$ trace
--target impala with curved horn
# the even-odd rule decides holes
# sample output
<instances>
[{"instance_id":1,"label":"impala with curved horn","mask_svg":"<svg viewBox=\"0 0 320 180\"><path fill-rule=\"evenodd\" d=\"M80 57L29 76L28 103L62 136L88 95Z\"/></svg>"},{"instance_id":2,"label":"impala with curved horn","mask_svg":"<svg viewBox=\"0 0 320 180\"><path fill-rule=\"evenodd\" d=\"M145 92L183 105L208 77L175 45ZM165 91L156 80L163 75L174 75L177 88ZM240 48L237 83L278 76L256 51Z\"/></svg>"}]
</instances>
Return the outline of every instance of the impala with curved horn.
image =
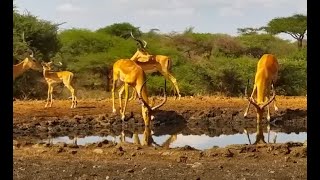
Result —
<instances>
[{"instance_id":1,"label":"impala with curved horn","mask_svg":"<svg viewBox=\"0 0 320 180\"><path fill-rule=\"evenodd\" d=\"M175 92L177 93L178 97L179 100L181 97L179 89L176 78L171 74L170 70L172 65L172 61L168 56L160 55L153 55L149 54L146 50L147 42L144 40L141 41L133 36L132 31L131 33L131 37L136 41L137 41L140 46L140 48L138 48L136 52L130 59L131 60L137 63L146 73L159 72L168 80L170 80L173 84L175 88ZM131 99L135 99L136 95L136 92L134 91Z\"/></svg>"},{"instance_id":2,"label":"impala with curved horn","mask_svg":"<svg viewBox=\"0 0 320 180\"><path fill-rule=\"evenodd\" d=\"M165 103L167 99L166 94L166 80L165 83L164 98L162 102L158 105L153 107L150 107L149 103L147 90L146 85L146 77L145 73L140 66L133 61L126 59L120 59L115 62L113 66L113 83L112 92L113 110L114 114L116 112L115 105L115 94L116 82L119 80L124 82L123 86L125 94L125 99L124 106L122 109L121 100L121 94L119 97L121 119L124 121L125 119L125 112L128 100L128 89L129 85L134 88L134 89L138 94L139 99L142 104L142 115L145 125L149 127L151 118L153 111L161 107Z\"/></svg>"},{"instance_id":3,"label":"impala with curved horn","mask_svg":"<svg viewBox=\"0 0 320 180\"><path fill-rule=\"evenodd\" d=\"M73 88L72 84L72 80L74 76L74 75L72 72L68 71L59 71L57 72L51 71L52 67L52 61L51 61L47 63L43 62L41 64L43 68L43 75L48 85L48 93L47 102L45 106L46 107L52 107L53 99L52 97L53 87L54 84L63 83L65 87L69 88L68 89L71 93L72 101L71 108L76 108L77 104L76 90ZM58 63L61 64L61 62ZM49 103L50 100L50 105Z\"/></svg>"},{"instance_id":4,"label":"impala with curved horn","mask_svg":"<svg viewBox=\"0 0 320 180\"><path fill-rule=\"evenodd\" d=\"M253 89L253 91L250 97L247 97L247 99L249 102L244 114L244 117L246 117L251 103L255 106L255 107L257 115L257 123L261 122L264 110L264 109L267 105L267 119L270 123L270 112L269 105L273 100L274 102L274 107L276 112L279 109L276 105L274 83L276 82L278 74L279 65L277 60L275 56L271 54L264 54L259 60L257 65L257 69L255 77L255 81ZM273 93L272 97L270 99L269 93L270 95L270 86L271 86ZM256 94L256 100L252 97ZM246 97L247 95L247 86L246 88L246 93L245 91Z\"/></svg>"},{"instance_id":5,"label":"impala with curved horn","mask_svg":"<svg viewBox=\"0 0 320 180\"><path fill-rule=\"evenodd\" d=\"M42 71L42 68L40 64L35 60L33 51L30 48L31 54L22 61L19 63L15 65L13 65L13 80L14 80L19 76L21 75L26 71L30 69L32 69L38 71ZM26 43L24 37L24 32L22 35L22 39L24 43Z\"/></svg>"}]
</instances>

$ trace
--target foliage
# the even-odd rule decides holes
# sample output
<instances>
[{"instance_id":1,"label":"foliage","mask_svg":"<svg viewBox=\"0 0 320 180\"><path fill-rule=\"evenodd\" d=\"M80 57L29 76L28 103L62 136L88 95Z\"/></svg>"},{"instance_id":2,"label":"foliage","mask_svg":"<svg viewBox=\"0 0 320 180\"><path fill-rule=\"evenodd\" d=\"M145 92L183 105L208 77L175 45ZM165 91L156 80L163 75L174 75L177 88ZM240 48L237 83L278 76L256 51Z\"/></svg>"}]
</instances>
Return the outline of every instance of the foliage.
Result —
<instances>
[{"instance_id":1,"label":"foliage","mask_svg":"<svg viewBox=\"0 0 320 180\"><path fill-rule=\"evenodd\" d=\"M26 47L36 52L36 57L39 59L48 59L54 56L56 52L58 52L61 46L57 37L57 32L59 24L54 24L48 21L38 19L38 18L28 13L24 15L14 12L13 17L13 52L14 52L13 56L17 59L21 59L21 53L25 51ZM27 44L25 46L21 44L23 42L22 38L22 34L24 34L24 38Z\"/></svg>"},{"instance_id":2,"label":"foliage","mask_svg":"<svg viewBox=\"0 0 320 180\"><path fill-rule=\"evenodd\" d=\"M132 32L135 37L139 37L142 33L139 29L140 28L136 27L129 23L125 22L121 23L117 23L107 26L103 28L98 29L97 32L101 32L107 34L116 36L121 37L127 39L130 37L130 33L132 30Z\"/></svg>"},{"instance_id":3,"label":"foliage","mask_svg":"<svg viewBox=\"0 0 320 180\"><path fill-rule=\"evenodd\" d=\"M59 24L55 24L38 18L34 16L29 13L21 14L16 10L16 6L14 6L13 13L13 63L16 64L30 54L31 49L34 53L35 59L39 61L43 60L47 60L55 56L55 54L60 50L61 45L57 37L57 33ZM43 90L47 88L41 73L34 71L29 71L25 72L22 76L17 78L14 82L13 89L14 96L22 98L26 98L45 97L46 91Z\"/></svg>"},{"instance_id":4,"label":"foliage","mask_svg":"<svg viewBox=\"0 0 320 180\"><path fill-rule=\"evenodd\" d=\"M265 29L266 29L266 31L272 34L275 34L284 33L288 34L294 38L298 41L298 47L301 48L302 46L302 41L306 32L307 28L307 16L300 14L295 14L295 15L288 17L283 17L275 18L270 21Z\"/></svg>"},{"instance_id":5,"label":"foliage","mask_svg":"<svg viewBox=\"0 0 320 180\"><path fill-rule=\"evenodd\" d=\"M302 95L306 94L307 85L307 81L306 76L307 78L306 65L306 61L295 61L281 60L279 61L280 67L279 74L279 78L276 83L276 89L279 94L293 96Z\"/></svg>"},{"instance_id":6,"label":"foliage","mask_svg":"<svg viewBox=\"0 0 320 180\"><path fill-rule=\"evenodd\" d=\"M299 49L296 44L279 38L271 34L257 33L263 29L246 28L238 30L243 33L235 37L225 34L197 33L193 31L194 27L189 27L182 33L173 33L165 34L159 33L157 29L152 29L148 32L144 33L129 23L116 23L102 28L96 31L76 28L64 30L57 33L58 25L47 21L41 20L30 14L22 15L14 11L14 24L13 35L14 51L13 56L17 59L23 59L30 48L36 52L36 58L47 61L62 62L63 66L56 66L55 70L68 70L75 73L75 86L79 91L78 98L87 97L94 92L94 97L100 97L98 93L101 92L101 97L106 97L111 86L112 74L112 64L119 59L129 59L137 50L136 41L130 37L130 30L138 38L145 40L150 54L167 55L172 61L172 74L176 78L182 95L203 95L222 94L228 96L241 96L249 78L252 89L257 62L264 53L272 53L278 58L280 65L279 79L276 85L277 92L284 95L301 95L305 93L306 89L306 47ZM46 84L41 73L30 70L14 82L14 95L23 98L46 98ZM148 93L152 95L162 95L163 79L160 73L148 74ZM67 97L69 93L61 88L55 88L54 97ZM167 91L171 96L174 92L173 84L167 81ZM25 35L25 43L22 39L23 31Z\"/></svg>"}]
</instances>

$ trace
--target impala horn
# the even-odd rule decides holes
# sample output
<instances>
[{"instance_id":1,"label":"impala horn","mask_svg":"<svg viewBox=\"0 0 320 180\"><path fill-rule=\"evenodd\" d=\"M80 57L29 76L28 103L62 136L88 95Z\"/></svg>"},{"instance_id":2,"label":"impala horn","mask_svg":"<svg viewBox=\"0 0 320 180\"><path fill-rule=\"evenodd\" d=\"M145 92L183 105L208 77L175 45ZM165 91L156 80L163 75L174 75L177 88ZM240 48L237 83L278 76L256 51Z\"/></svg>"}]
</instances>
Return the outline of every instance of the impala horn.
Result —
<instances>
[{"instance_id":1,"label":"impala horn","mask_svg":"<svg viewBox=\"0 0 320 180\"><path fill-rule=\"evenodd\" d=\"M134 37L132 32L131 30L130 34L132 38L138 42L141 48L145 48L145 47L147 43L145 41L145 44L140 40Z\"/></svg>"},{"instance_id":2,"label":"impala horn","mask_svg":"<svg viewBox=\"0 0 320 180\"><path fill-rule=\"evenodd\" d=\"M143 98L142 98L141 94L143 87L146 83L148 79L143 83L143 84L140 90L140 91L139 95L138 93L139 99L142 103L143 104L147 107L149 111L153 111L159 108L164 105L167 100L166 91L166 80L165 78L164 85L164 98L162 102L158 105L153 107L150 107L148 103L147 104Z\"/></svg>"}]
</instances>

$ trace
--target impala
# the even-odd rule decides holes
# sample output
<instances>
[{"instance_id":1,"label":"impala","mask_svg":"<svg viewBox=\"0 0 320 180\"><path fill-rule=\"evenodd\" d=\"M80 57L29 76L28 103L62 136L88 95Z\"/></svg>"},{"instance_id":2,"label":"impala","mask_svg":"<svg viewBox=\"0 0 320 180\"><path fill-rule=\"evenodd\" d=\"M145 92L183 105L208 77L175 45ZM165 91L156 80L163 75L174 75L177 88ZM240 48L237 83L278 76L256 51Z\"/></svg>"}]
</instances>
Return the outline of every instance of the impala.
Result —
<instances>
[{"instance_id":1,"label":"impala","mask_svg":"<svg viewBox=\"0 0 320 180\"><path fill-rule=\"evenodd\" d=\"M34 58L34 54L32 50L30 48L31 53L32 54L28 56L30 57L27 57L21 62L15 65L13 65L13 80L15 80L15 79L26 71L30 69L36 70L38 71L42 71L42 67L41 66ZM22 39L23 43L24 43L28 46L27 42L25 40L24 35L24 31L22 34Z\"/></svg>"},{"instance_id":2,"label":"impala","mask_svg":"<svg viewBox=\"0 0 320 180\"><path fill-rule=\"evenodd\" d=\"M19 63L15 65L13 65L13 80L14 80L19 76L21 75L26 71L30 69L36 70L38 71L42 71L42 69L41 65L37 62L36 61L33 56L33 51L30 56L25 58L24 60Z\"/></svg>"},{"instance_id":3,"label":"impala","mask_svg":"<svg viewBox=\"0 0 320 180\"><path fill-rule=\"evenodd\" d=\"M156 109L161 107L165 103L167 99L166 94L166 84L165 82L164 99L159 105L150 108L148 97L147 89L145 85L146 83L146 77L145 73L140 66L133 61L126 59L120 59L115 62L113 66L113 83L112 92L113 110L114 114L116 112L115 105L115 94L116 82L119 80L124 82L123 88L124 86L125 98L124 106L122 109L121 100L121 94L119 97L121 119L124 121L125 119L125 112L128 100L128 89L129 85L134 88L134 89L138 94L139 99L142 104L142 116L146 127L150 125L150 121L152 114Z\"/></svg>"},{"instance_id":4,"label":"impala","mask_svg":"<svg viewBox=\"0 0 320 180\"><path fill-rule=\"evenodd\" d=\"M136 52L130 59L131 60L137 63L146 73L159 72L168 80L170 80L173 84L175 88L175 90L178 95L178 99L182 98L181 97L176 78L171 74L170 70L172 65L172 61L168 56L160 55L151 55L147 52L145 48L146 48L147 42L143 40L143 42L133 36L132 31L131 34L132 38L138 42L140 46L140 48L138 48ZM133 94L131 99L135 99L136 95L136 91L133 91Z\"/></svg>"},{"instance_id":5,"label":"impala","mask_svg":"<svg viewBox=\"0 0 320 180\"><path fill-rule=\"evenodd\" d=\"M43 62L41 64L43 68L43 75L48 85L48 93L47 102L45 106L46 107L52 107L53 100L52 96L53 90L53 85L61 83L63 83L66 88L71 92L71 97L72 101L71 108L76 108L77 104L76 90L73 88L72 84L72 80L74 76L74 75L72 72L68 71L59 71L57 72L51 71L52 67L52 61L51 61L47 63ZM50 104L49 102L50 100Z\"/></svg>"},{"instance_id":6,"label":"impala","mask_svg":"<svg viewBox=\"0 0 320 180\"><path fill-rule=\"evenodd\" d=\"M278 72L279 65L277 60L274 55L270 54L264 54L260 59L258 62L257 67L257 71L255 77L255 81L253 89L253 91L250 97L247 97L249 103L245 111L244 116L245 117L246 117L251 103L255 106L257 115L257 123L261 122L265 106L269 106L267 108L267 119L270 123L270 112L269 105L273 100L274 102L274 107L276 112L279 109L276 105L275 94L274 85L273 85L276 81L277 80ZM270 88L271 86L273 92L273 96L270 98L269 93L270 95ZM252 97L256 94L256 100ZM247 96L247 91L245 92L246 96Z\"/></svg>"},{"instance_id":7,"label":"impala","mask_svg":"<svg viewBox=\"0 0 320 180\"><path fill-rule=\"evenodd\" d=\"M262 144L260 143L264 144L266 143L265 140L263 132L263 128L262 124L258 123L257 122L256 133L256 139L254 143L252 144ZM268 124L267 127L268 137L268 141L267 141L269 144L270 132L270 124ZM244 133L246 134L249 141L249 144L251 144L251 141L247 130L245 129L244 128ZM275 133L275 135L273 139L273 143L276 143L277 133Z\"/></svg>"}]
</instances>

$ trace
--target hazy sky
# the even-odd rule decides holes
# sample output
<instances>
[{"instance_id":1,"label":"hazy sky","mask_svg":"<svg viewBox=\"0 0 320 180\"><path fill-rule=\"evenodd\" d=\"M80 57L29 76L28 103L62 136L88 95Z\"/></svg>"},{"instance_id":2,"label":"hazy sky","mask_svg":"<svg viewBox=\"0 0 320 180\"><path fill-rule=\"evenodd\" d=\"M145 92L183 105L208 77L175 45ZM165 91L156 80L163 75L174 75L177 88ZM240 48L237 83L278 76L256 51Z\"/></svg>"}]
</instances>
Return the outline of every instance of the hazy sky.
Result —
<instances>
[{"instance_id":1,"label":"hazy sky","mask_svg":"<svg viewBox=\"0 0 320 180\"><path fill-rule=\"evenodd\" d=\"M272 18L290 16L296 13L302 13L306 15L307 11L307 0L14 0L14 2L20 12L27 10L32 14L40 18L58 23L67 22L59 27L62 29L77 28L85 28L93 30L115 23L128 22L146 32L153 28L157 28L164 33L175 31L182 32L189 27L194 27L194 32L211 33L226 33L232 35L237 35L237 28L265 26ZM290 36L280 36L287 39Z\"/></svg>"}]
</instances>

